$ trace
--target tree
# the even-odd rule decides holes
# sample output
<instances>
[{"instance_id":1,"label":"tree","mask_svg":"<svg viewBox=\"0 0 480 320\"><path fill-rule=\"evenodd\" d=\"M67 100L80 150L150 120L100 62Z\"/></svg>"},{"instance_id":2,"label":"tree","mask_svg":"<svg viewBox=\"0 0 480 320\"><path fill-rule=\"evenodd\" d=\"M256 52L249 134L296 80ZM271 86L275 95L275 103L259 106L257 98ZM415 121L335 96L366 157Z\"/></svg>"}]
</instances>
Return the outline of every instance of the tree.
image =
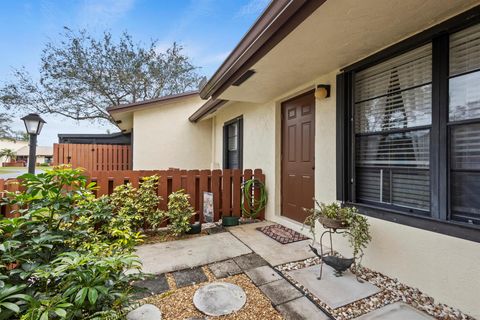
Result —
<instances>
[{"instance_id":1,"label":"tree","mask_svg":"<svg viewBox=\"0 0 480 320\"><path fill-rule=\"evenodd\" d=\"M12 131L11 137L13 140L20 141L29 141L29 136L28 132L24 131Z\"/></svg>"},{"instance_id":2,"label":"tree","mask_svg":"<svg viewBox=\"0 0 480 320\"><path fill-rule=\"evenodd\" d=\"M101 38L97 39L85 31L75 32L65 27L60 43L48 42L42 52L39 81L36 81L24 68L14 69L14 81L5 84L0 90L0 104L5 108L12 111L56 114L76 120L106 120L116 124L105 109L110 106L157 98L166 95L180 93L197 88L200 78L189 57L184 54L182 46L175 43L164 52L159 52L157 40L153 40L147 45L135 43L130 35L125 31L116 42L110 32L105 32Z\"/></svg>"},{"instance_id":3,"label":"tree","mask_svg":"<svg viewBox=\"0 0 480 320\"><path fill-rule=\"evenodd\" d=\"M15 140L15 135L19 134L18 133L12 130L10 126L11 122L11 116L6 113L4 113L0 112L0 139L1 139Z\"/></svg>"},{"instance_id":4,"label":"tree","mask_svg":"<svg viewBox=\"0 0 480 320\"><path fill-rule=\"evenodd\" d=\"M2 158L6 160L15 161L17 156L15 151L14 151L11 149L5 148L0 150L0 158Z\"/></svg>"}]
</instances>

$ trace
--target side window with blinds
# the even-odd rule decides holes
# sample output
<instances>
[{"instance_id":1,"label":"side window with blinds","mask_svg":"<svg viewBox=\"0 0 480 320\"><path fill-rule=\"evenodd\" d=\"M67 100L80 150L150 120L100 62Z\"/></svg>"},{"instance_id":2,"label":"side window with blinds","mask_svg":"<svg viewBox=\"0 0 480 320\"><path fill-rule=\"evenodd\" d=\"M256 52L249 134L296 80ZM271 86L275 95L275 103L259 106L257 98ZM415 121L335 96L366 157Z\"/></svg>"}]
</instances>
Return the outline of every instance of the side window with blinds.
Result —
<instances>
[{"instance_id":1,"label":"side window with blinds","mask_svg":"<svg viewBox=\"0 0 480 320\"><path fill-rule=\"evenodd\" d=\"M355 73L354 88L355 178L356 201L360 203L378 204L421 214L428 214L430 209L430 130L432 115L432 45L428 44L364 70Z\"/></svg>"},{"instance_id":2,"label":"side window with blinds","mask_svg":"<svg viewBox=\"0 0 480 320\"><path fill-rule=\"evenodd\" d=\"M456 18L386 49L348 67L337 77L337 149L337 166L343 166L337 172L338 197L347 204L356 206L362 214L480 242L480 12L473 19L470 15L467 22Z\"/></svg>"},{"instance_id":3,"label":"side window with blinds","mask_svg":"<svg viewBox=\"0 0 480 320\"><path fill-rule=\"evenodd\" d=\"M228 122L224 124L224 135L223 139L224 143L223 153L224 169L242 169L243 151L243 119L239 117Z\"/></svg>"},{"instance_id":4,"label":"side window with blinds","mask_svg":"<svg viewBox=\"0 0 480 320\"><path fill-rule=\"evenodd\" d=\"M450 207L451 219L474 224L480 224L480 87L480 24L475 26L465 29L450 36L449 120L448 124L450 140Z\"/></svg>"}]
</instances>

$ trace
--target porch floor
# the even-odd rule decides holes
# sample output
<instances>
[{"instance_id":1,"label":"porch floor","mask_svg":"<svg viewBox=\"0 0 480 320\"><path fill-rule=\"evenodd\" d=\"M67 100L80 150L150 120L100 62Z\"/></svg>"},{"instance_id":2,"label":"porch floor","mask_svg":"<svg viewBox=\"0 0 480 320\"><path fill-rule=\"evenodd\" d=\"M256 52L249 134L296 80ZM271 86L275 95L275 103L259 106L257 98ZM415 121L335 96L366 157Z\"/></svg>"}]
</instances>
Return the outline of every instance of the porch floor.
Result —
<instances>
[{"instance_id":1,"label":"porch floor","mask_svg":"<svg viewBox=\"0 0 480 320\"><path fill-rule=\"evenodd\" d=\"M178 283L179 271L184 272L185 282L193 284L201 282L202 270L196 267L207 268L218 279L225 278L244 273L270 301L277 311L286 319L336 319L325 310L339 308L382 291L370 282L359 283L351 273L347 273L341 278L330 276L329 267L324 266L325 279L317 280L318 265L311 267L306 266L292 271L282 271L282 266L289 264L316 259L308 246L311 240L307 240L286 244L281 244L255 229L273 223L265 221L260 223L249 224L228 228L227 232L189 239L141 246L136 250L143 264L143 272L156 274L171 273ZM394 303L365 314L357 319L434 319L404 303ZM318 303L317 299L329 305L327 309ZM305 291L306 290L315 296L313 300ZM190 273L197 276L187 280Z\"/></svg>"},{"instance_id":2,"label":"porch floor","mask_svg":"<svg viewBox=\"0 0 480 320\"><path fill-rule=\"evenodd\" d=\"M267 261L270 265L275 266L295 261L306 260L304 259L315 257L308 246L311 242L311 240L307 240L286 244L281 244L255 229L264 226L272 225L273 223L266 221L258 223L241 225L229 228L229 232L255 252Z\"/></svg>"}]
</instances>

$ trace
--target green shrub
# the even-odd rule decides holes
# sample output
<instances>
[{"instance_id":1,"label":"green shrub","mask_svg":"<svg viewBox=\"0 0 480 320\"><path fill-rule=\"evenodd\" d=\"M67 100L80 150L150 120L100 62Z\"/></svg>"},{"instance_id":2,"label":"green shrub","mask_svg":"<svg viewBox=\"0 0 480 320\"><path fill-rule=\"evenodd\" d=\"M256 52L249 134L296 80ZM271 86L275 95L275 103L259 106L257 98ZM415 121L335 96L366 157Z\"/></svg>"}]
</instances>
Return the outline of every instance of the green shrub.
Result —
<instances>
[{"instance_id":1,"label":"green shrub","mask_svg":"<svg viewBox=\"0 0 480 320\"><path fill-rule=\"evenodd\" d=\"M190 221L191 217L195 215L195 211L191 206L189 200L190 196L183 191L185 190L179 190L179 191L171 193L168 198L168 211L159 211L155 219L162 219L156 221L166 221L168 218L169 224L169 228L173 235L178 236L187 232L191 229L190 225Z\"/></svg>"},{"instance_id":2,"label":"green shrub","mask_svg":"<svg viewBox=\"0 0 480 320\"><path fill-rule=\"evenodd\" d=\"M82 171L65 167L60 167L35 175L27 174L20 177L25 191L20 193L9 193L2 204L16 205L19 217L0 220L0 320L14 318L37 320L65 318L70 319L86 319L102 313L111 315L120 314L133 298L131 282L142 277L141 274L126 274L125 270L140 269L139 259L132 254L135 245L142 239L140 233L135 230L134 223L127 220L119 220L113 206L107 197L96 199L93 192L95 184L88 184Z\"/></svg>"},{"instance_id":3,"label":"green shrub","mask_svg":"<svg viewBox=\"0 0 480 320\"><path fill-rule=\"evenodd\" d=\"M111 203L117 216L123 219L128 219L135 229L146 227L147 223L154 221L151 217L156 215L158 210L158 205L162 198L157 195L156 187L158 182L158 176L154 175L149 177L144 177L138 189L134 188L131 183L119 186L115 188L113 193L109 197Z\"/></svg>"}]
</instances>

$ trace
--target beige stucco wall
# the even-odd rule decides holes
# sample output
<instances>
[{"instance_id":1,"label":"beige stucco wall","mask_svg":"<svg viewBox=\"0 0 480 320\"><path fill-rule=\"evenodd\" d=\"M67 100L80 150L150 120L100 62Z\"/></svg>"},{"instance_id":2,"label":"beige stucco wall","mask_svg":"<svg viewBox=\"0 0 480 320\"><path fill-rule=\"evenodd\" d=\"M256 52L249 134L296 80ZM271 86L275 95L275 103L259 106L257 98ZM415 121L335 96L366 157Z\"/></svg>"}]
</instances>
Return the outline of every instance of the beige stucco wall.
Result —
<instances>
[{"instance_id":1,"label":"beige stucco wall","mask_svg":"<svg viewBox=\"0 0 480 320\"><path fill-rule=\"evenodd\" d=\"M204 103L199 97L189 97L172 103L152 105L147 108L133 113L133 170L148 170L173 168L190 169L210 169L211 165L211 120L206 120L195 124L188 121L189 116Z\"/></svg>"},{"instance_id":2,"label":"beige stucco wall","mask_svg":"<svg viewBox=\"0 0 480 320\"><path fill-rule=\"evenodd\" d=\"M222 168L223 154L223 127L224 123L239 116L243 115L243 167L246 169L254 169L258 168L262 169L266 177L266 185L269 186L269 192L273 192L280 189L270 187L277 185L276 164L276 155L277 149L275 145L276 134L276 106L275 102L265 104L237 103L230 104L221 109L216 115L214 119L215 125L213 135L213 156L214 168ZM271 220L273 217L272 213L275 212L275 197L271 197L266 209L266 214Z\"/></svg>"},{"instance_id":3,"label":"beige stucco wall","mask_svg":"<svg viewBox=\"0 0 480 320\"><path fill-rule=\"evenodd\" d=\"M368 248L362 264L409 285L418 288L438 301L460 309L476 318L480 318L480 304L478 299L480 292L480 244L448 236L369 217L373 239ZM215 166L222 167L222 129L223 123L243 114L244 122L244 168L262 168L266 175L266 183L269 194L269 201L266 211L267 219L282 223L303 233L307 232L300 224L289 219L280 216L280 102L310 89L319 83L332 84L331 97L322 101L316 99L315 166L315 197L321 202L331 202L336 200L336 153L335 146L336 127L335 71L327 75L320 77L265 104L233 103L216 112L213 131L214 147L213 154ZM334 240L336 250L347 256L352 254L345 239L340 237Z\"/></svg>"},{"instance_id":4,"label":"beige stucco wall","mask_svg":"<svg viewBox=\"0 0 480 320\"><path fill-rule=\"evenodd\" d=\"M17 151L23 147L27 146L28 144L28 142L24 141L18 141L6 140L0 139L0 150L3 149L10 149L14 151ZM0 163L3 162L9 161L11 159L7 159L3 157L1 158L0 159Z\"/></svg>"}]
</instances>

